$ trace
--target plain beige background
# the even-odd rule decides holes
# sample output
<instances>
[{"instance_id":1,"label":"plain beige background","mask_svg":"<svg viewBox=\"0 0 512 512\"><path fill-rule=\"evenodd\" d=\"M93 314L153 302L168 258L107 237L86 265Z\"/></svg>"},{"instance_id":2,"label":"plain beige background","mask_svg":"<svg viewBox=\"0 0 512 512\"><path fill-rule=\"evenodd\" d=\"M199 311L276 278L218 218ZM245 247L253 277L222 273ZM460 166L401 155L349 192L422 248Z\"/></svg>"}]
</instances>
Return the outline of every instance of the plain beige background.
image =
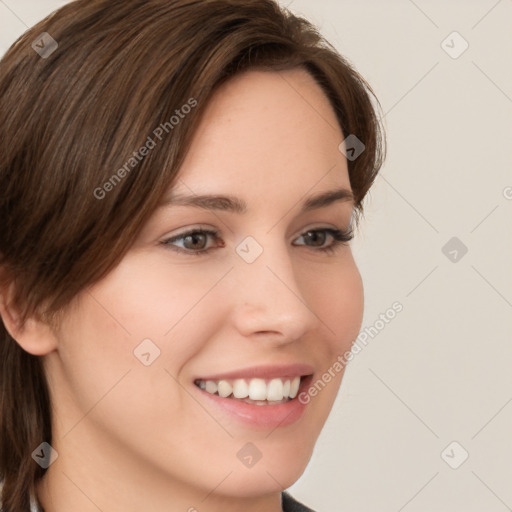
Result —
<instances>
[{"instance_id":1,"label":"plain beige background","mask_svg":"<svg viewBox=\"0 0 512 512\"><path fill-rule=\"evenodd\" d=\"M499 512L512 509L512 168L512 0L364 0L284 0L280 3L315 23L325 37L365 75L381 101L388 140L388 159L366 203L367 214L353 246L365 285L366 308L362 331L371 332L368 343L349 364L338 400L317 445L313 458L303 477L291 489L292 494L318 512L453 512ZM4 52L25 29L65 2L54 0L0 0L0 52ZM404 310L383 326L379 319L398 300Z\"/></svg>"}]
</instances>

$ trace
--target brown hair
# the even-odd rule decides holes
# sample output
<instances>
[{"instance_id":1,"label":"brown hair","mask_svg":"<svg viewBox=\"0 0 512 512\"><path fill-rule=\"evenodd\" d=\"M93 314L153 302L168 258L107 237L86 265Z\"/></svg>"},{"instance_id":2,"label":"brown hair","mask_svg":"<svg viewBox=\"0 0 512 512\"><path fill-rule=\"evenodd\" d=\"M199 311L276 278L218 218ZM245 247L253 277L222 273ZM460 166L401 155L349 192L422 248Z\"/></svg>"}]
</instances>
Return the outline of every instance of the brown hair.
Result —
<instances>
[{"instance_id":1,"label":"brown hair","mask_svg":"<svg viewBox=\"0 0 512 512\"><path fill-rule=\"evenodd\" d=\"M358 213L362 212L362 201L374 180L383 160L383 136L376 114L373 92L363 78L323 39L309 22L288 12L272 0L77 0L59 9L18 38L0 62L0 219L0 262L4 287L13 284L11 303L20 313L22 322L35 313L49 320L85 287L102 278L119 262L169 186L173 183L212 92L231 76L252 68L280 71L303 66L318 82L331 102L344 135L354 134L366 145L363 154L347 164ZM51 443L50 397L41 359L24 351L0 323L0 478L3 482L2 505L4 512L29 511L29 497L45 471L31 459L31 452L43 441Z\"/></svg>"}]
</instances>

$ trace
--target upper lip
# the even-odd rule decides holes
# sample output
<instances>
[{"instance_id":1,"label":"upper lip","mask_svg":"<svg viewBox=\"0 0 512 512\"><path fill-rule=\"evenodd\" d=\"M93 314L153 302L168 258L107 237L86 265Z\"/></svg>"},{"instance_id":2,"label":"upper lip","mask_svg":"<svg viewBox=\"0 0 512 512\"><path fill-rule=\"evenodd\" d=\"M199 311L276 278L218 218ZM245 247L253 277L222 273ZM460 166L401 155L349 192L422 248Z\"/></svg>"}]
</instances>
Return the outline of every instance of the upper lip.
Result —
<instances>
[{"instance_id":1,"label":"upper lip","mask_svg":"<svg viewBox=\"0 0 512 512\"><path fill-rule=\"evenodd\" d=\"M211 380L213 381L233 379L247 379L258 378L269 379L283 377L290 377L303 376L312 374L314 370L312 366L305 364L298 363L296 364L264 365L254 366L206 376L197 377L195 380Z\"/></svg>"}]
</instances>

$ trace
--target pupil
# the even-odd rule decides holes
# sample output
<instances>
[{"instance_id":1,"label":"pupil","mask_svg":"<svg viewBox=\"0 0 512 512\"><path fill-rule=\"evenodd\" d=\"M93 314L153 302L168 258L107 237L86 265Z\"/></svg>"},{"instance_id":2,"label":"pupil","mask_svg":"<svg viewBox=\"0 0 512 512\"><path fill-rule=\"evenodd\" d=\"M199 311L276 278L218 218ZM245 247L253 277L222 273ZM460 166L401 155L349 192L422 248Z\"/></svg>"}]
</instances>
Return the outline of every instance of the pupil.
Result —
<instances>
[{"instance_id":1,"label":"pupil","mask_svg":"<svg viewBox=\"0 0 512 512\"><path fill-rule=\"evenodd\" d=\"M313 242L311 245L319 246L324 244L325 240L325 233L316 231L309 231L311 232L307 232L307 237L308 235L309 240Z\"/></svg>"},{"instance_id":2,"label":"pupil","mask_svg":"<svg viewBox=\"0 0 512 512\"><path fill-rule=\"evenodd\" d=\"M191 235L188 235L185 239L185 246L190 249L200 249L204 248L205 243L204 245L205 239L204 234L195 234Z\"/></svg>"}]
</instances>

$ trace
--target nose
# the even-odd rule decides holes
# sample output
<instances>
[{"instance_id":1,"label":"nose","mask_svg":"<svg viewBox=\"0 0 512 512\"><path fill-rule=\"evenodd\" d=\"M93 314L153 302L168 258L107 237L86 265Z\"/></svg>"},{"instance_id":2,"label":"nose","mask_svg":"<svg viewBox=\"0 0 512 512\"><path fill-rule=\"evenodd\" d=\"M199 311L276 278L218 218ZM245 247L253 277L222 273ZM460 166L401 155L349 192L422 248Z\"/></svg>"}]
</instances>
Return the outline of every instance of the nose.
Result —
<instances>
[{"instance_id":1,"label":"nose","mask_svg":"<svg viewBox=\"0 0 512 512\"><path fill-rule=\"evenodd\" d=\"M311 284L307 280L313 278L298 274L285 246L272 249L267 247L255 262L249 264L242 260L237 261L234 273L234 288L231 292L231 308L232 320L237 331L244 337L256 337L281 344L293 342L321 327L323 322L314 309L314 304L310 304L305 293L307 284L310 290Z\"/></svg>"}]
</instances>

